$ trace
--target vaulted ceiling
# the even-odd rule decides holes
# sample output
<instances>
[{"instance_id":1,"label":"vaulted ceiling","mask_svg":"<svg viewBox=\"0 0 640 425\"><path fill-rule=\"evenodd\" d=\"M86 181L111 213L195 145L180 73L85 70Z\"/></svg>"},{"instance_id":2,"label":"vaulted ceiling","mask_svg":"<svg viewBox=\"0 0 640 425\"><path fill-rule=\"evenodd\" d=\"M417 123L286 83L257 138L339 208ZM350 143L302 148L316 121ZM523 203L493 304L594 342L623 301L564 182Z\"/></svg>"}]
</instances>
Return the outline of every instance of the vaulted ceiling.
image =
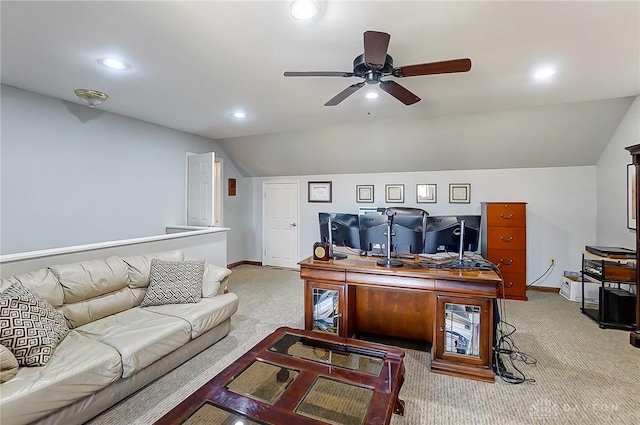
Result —
<instances>
[{"instance_id":1,"label":"vaulted ceiling","mask_svg":"<svg viewBox=\"0 0 640 425\"><path fill-rule=\"evenodd\" d=\"M1 83L76 103L74 88L88 88L103 91L111 97L99 109L215 139L246 176L591 165L595 163L630 104L640 92L640 3L635 1L607 2L322 1L319 15L307 23L291 18L287 1L117 2L21 2L1 1L2 44ZM400 78L391 77L423 100L408 107L383 91L377 99L366 99L364 88L336 106L323 106L330 98L361 79L336 77L283 77L283 71L351 71L354 58L363 52L363 32L371 29L391 34L388 52L398 66L470 57L473 65L470 72ZM110 70L97 63L103 56L123 59L131 67L123 71ZM543 66L553 66L557 73L545 81L533 79L533 73ZM248 116L238 121L231 114L242 109Z\"/></svg>"}]
</instances>

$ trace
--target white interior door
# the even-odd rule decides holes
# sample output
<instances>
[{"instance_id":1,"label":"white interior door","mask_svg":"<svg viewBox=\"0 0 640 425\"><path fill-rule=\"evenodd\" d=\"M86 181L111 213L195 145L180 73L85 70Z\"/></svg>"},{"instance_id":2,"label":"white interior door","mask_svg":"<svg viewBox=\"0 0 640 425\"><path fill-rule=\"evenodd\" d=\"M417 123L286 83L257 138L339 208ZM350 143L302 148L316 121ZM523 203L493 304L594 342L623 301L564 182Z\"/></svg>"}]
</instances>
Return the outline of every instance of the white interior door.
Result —
<instances>
[{"instance_id":1,"label":"white interior door","mask_svg":"<svg viewBox=\"0 0 640 425\"><path fill-rule=\"evenodd\" d=\"M213 226L214 224L214 170L215 154L212 152L204 154L194 154L188 156L187 209L187 225L198 226Z\"/></svg>"},{"instance_id":2,"label":"white interior door","mask_svg":"<svg viewBox=\"0 0 640 425\"><path fill-rule=\"evenodd\" d=\"M264 234L264 256L263 265L291 268L297 268L299 239L298 213L299 209L299 187L297 182L264 182L263 224Z\"/></svg>"}]
</instances>

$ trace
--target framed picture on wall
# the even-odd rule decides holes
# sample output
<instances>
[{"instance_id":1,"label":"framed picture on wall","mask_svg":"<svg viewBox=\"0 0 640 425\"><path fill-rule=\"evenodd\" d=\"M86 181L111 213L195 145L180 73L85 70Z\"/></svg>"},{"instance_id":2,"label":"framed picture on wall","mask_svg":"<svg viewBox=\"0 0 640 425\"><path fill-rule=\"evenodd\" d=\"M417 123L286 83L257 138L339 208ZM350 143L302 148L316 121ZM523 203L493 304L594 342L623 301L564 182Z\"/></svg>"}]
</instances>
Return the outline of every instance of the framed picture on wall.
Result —
<instances>
[{"instance_id":1,"label":"framed picture on wall","mask_svg":"<svg viewBox=\"0 0 640 425\"><path fill-rule=\"evenodd\" d=\"M416 203L437 203L437 184L416 184Z\"/></svg>"},{"instance_id":2,"label":"framed picture on wall","mask_svg":"<svg viewBox=\"0 0 640 425\"><path fill-rule=\"evenodd\" d=\"M309 181L308 184L308 202L317 202L332 203L332 181L317 182L313 182Z\"/></svg>"},{"instance_id":3,"label":"framed picture on wall","mask_svg":"<svg viewBox=\"0 0 640 425\"><path fill-rule=\"evenodd\" d=\"M385 186L385 203L404 203L404 184L389 184Z\"/></svg>"},{"instance_id":4,"label":"framed picture on wall","mask_svg":"<svg viewBox=\"0 0 640 425\"><path fill-rule=\"evenodd\" d=\"M633 164L629 164L627 167L627 228L634 230L637 228L636 219L636 202L637 197L636 176L636 166Z\"/></svg>"},{"instance_id":5,"label":"framed picture on wall","mask_svg":"<svg viewBox=\"0 0 640 425\"><path fill-rule=\"evenodd\" d=\"M456 183L449 185L449 203L470 203L470 184Z\"/></svg>"},{"instance_id":6,"label":"framed picture on wall","mask_svg":"<svg viewBox=\"0 0 640 425\"><path fill-rule=\"evenodd\" d=\"M374 203L374 185L356 185L356 202L361 203Z\"/></svg>"}]
</instances>

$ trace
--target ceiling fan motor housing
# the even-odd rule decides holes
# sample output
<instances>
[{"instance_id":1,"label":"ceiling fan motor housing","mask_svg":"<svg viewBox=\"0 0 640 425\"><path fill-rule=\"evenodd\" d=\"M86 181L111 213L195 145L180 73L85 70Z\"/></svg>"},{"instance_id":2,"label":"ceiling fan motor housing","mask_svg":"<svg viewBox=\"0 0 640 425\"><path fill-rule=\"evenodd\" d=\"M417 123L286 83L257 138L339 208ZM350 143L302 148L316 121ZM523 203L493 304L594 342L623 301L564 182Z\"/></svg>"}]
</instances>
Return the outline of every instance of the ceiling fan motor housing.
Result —
<instances>
[{"instance_id":1,"label":"ceiling fan motor housing","mask_svg":"<svg viewBox=\"0 0 640 425\"><path fill-rule=\"evenodd\" d=\"M364 58L364 54L361 54L354 59L353 64L353 72L356 76L366 78L366 74L373 70L380 75L388 75L392 73L393 69L393 58L387 54L385 59L385 63L383 67L378 69L371 67L365 63Z\"/></svg>"}]
</instances>

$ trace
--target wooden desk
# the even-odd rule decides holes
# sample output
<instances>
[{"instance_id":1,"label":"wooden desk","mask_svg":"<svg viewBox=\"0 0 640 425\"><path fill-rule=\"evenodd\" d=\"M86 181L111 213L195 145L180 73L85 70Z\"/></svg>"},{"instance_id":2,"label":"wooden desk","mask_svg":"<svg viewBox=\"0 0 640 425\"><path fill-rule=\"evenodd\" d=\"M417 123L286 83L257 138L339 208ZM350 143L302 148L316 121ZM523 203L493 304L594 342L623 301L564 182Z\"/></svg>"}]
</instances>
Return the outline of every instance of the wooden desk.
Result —
<instances>
[{"instance_id":1,"label":"wooden desk","mask_svg":"<svg viewBox=\"0 0 640 425\"><path fill-rule=\"evenodd\" d=\"M500 277L492 270L450 270L422 267L419 262L405 260L405 266L397 268L387 268L376 265L377 258L363 257L350 255L346 260L315 261L310 257L300 262L300 274L305 283L305 329L330 331L349 338L360 333L367 333L432 342L431 371L492 382L494 378L492 367L493 315L493 301L497 296ZM472 354L461 354L452 348L452 338L456 333L454 328L460 324L455 309L463 313L467 312L477 319L471 325L477 328L472 341L476 348ZM332 312L327 321L326 310L333 305ZM324 314L325 320L316 320Z\"/></svg>"}]
</instances>

